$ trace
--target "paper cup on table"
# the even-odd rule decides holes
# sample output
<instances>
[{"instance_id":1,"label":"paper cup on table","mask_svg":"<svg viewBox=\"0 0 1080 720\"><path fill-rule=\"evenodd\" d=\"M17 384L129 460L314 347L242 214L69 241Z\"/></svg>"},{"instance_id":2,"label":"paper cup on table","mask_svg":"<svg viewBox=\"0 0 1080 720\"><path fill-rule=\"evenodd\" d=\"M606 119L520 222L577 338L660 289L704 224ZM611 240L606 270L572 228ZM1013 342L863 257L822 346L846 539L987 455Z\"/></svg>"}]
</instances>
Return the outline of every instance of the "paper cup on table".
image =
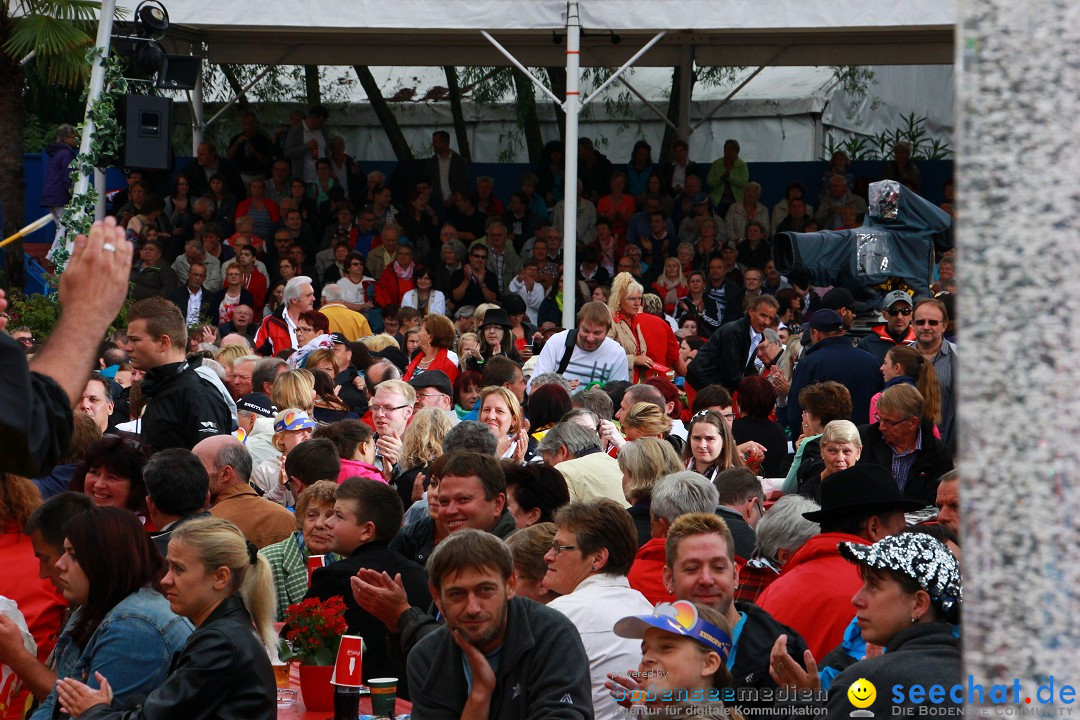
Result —
<instances>
[{"instance_id":1,"label":"paper cup on table","mask_svg":"<svg viewBox=\"0 0 1080 720\"><path fill-rule=\"evenodd\" d=\"M308 586L310 586L313 573L318 569L325 567L326 563L326 555L312 555L308 557L307 564L307 576Z\"/></svg>"},{"instance_id":2,"label":"paper cup on table","mask_svg":"<svg viewBox=\"0 0 1080 720\"><path fill-rule=\"evenodd\" d=\"M371 693L372 713L377 717L387 717L391 718L395 717L396 694L398 678L372 678L367 682Z\"/></svg>"},{"instance_id":3,"label":"paper cup on table","mask_svg":"<svg viewBox=\"0 0 1080 720\"><path fill-rule=\"evenodd\" d=\"M359 688L362 684L362 655L363 641L360 636L344 635L341 639L331 683L338 686Z\"/></svg>"}]
</instances>

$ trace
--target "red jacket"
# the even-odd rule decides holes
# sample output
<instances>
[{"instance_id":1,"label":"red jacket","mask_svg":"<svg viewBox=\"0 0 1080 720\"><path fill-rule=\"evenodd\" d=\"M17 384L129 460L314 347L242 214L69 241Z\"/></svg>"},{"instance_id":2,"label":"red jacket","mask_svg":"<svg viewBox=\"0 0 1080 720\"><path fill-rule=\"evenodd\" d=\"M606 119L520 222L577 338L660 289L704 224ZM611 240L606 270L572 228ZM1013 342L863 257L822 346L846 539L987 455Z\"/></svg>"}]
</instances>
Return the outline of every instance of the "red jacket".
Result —
<instances>
[{"instance_id":1,"label":"red jacket","mask_svg":"<svg viewBox=\"0 0 1080 720\"><path fill-rule=\"evenodd\" d=\"M282 317L286 307L282 305L277 311L263 319L255 338L255 351L259 354L266 356L274 355L283 350L294 347L286 322Z\"/></svg>"},{"instance_id":2,"label":"red jacket","mask_svg":"<svg viewBox=\"0 0 1080 720\"><path fill-rule=\"evenodd\" d=\"M679 353L679 344L669 324L663 319L642 311L636 317L636 326L640 327L646 346L646 355L655 362L673 369L678 361Z\"/></svg>"},{"instance_id":3,"label":"red jacket","mask_svg":"<svg viewBox=\"0 0 1080 720\"><path fill-rule=\"evenodd\" d=\"M426 370L439 370L445 373L449 378L452 385L455 382L460 372L458 367L448 359L448 352L446 349L439 349L434 360ZM423 352L419 352L409 365L403 378L405 382L411 380L416 370L424 356Z\"/></svg>"},{"instance_id":4,"label":"red jacket","mask_svg":"<svg viewBox=\"0 0 1080 720\"><path fill-rule=\"evenodd\" d=\"M662 579L662 572L666 562L666 537L660 537L651 539L639 548L628 576L630 586L641 593L654 605L663 602L675 602L675 597L665 589Z\"/></svg>"},{"instance_id":5,"label":"red jacket","mask_svg":"<svg viewBox=\"0 0 1080 720\"><path fill-rule=\"evenodd\" d=\"M768 586L759 597L757 604L776 620L799 632L816 659L821 659L843 641L845 630L856 613L850 601L862 585L857 566L842 557L837 550L838 543L847 542L870 545L864 538L843 533L824 533L810 538L784 566L780 576Z\"/></svg>"},{"instance_id":6,"label":"red jacket","mask_svg":"<svg viewBox=\"0 0 1080 720\"><path fill-rule=\"evenodd\" d=\"M0 560L5 570L0 575L0 595L14 600L23 614L30 632L37 644L37 658L43 663L52 651L61 630L63 615L66 602L48 580L41 580L38 576L39 564L29 537L22 533L13 520L4 525L0 525ZM20 719L29 693L24 689L12 697L13 703L0 716L5 720ZM0 698L5 695L7 687L0 687Z\"/></svg>"},{"instance_id":7,"label":"red jacket","mask_svg":"<svg viewBox=\"0 0 1080 720\"><path fill-rule=\"evenodd\" d=\"M268 280L258 269L253 269L245 286L247 290L251 293L253 301L255 305L252 309L255 318L259 318L263 311L265 304L268 285Z\"/></svg>"},{"instance_id":8,"label":"red jacket","mask_svg":"<svg viewBox=\"0 0 1080 720\"><path fill-rule=\"evenodd\" d=\"M415 282L412 277L405 279L397 277L392 264L386 267L376 284L375 295L376 302L379 306L392 305L400 306L403 296L410 290L415 289Z\"/></svg>"}]
</instances>

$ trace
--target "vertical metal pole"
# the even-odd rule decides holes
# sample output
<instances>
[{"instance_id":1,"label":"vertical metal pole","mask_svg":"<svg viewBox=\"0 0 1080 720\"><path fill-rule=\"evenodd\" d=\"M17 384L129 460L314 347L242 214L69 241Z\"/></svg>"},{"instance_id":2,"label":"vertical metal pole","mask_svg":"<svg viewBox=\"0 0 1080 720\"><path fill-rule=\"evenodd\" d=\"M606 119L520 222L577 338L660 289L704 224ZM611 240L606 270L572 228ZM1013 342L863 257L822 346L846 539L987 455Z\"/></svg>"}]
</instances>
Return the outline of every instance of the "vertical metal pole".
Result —
<instances>
[{"instance_id":1,"label":"vertical metal pole","mask_svg":"<svg viewBox=\"0 0 1080 720\"><path fill-rule=\"evenodd\" d=\"M577 153L580 73L580 19L578 2L571 0L567 3L566 98L564 109L566 117L564 163L563 273L563 303L562 326L569 329L575 327L576 283L576 256L578 195L577 191L578 157Z\"/></svg>"},{"instance_id":2,"label":"vertical metal pole","mask_svg":"<svg viewBox=\"0 0 1080 720\"><path fill-rule=\"evenodd\" d=\"M106 213L106 196L107 189L105 172L98 168L95 168L95 189L97 195L95 209L95 220L103 220Z\"/></svg>"},{"instance_id":3,"label":"vertical metal pole","mask_svg":"<svg viewBox=\"0 0 1080 720\"><path fill-rule=\"evenodd\" d=\"M194 156L197 152L198 146L203 142L205 126L204 120L203 97L203 75L202 62L200 59L200 64L194 88L191 93L192 125L192 155Z\"/></svg>"},{"instance_id":4,"label":"vertical metal pole","mask_svg":"<svg viewBox=\"0 0 1080 720\"><path fill-rule=\"evenodd\" d=\"M678 109L678 137L687 142L691 133L690 122L690 107L692 99L692 76L694 64L694 47L690 45L683 45L680 49L680 105Z\"/></svg>"},{"instance_id":5,"label":"vertical metal pole","mask_svg":"<svg viewBox=\"0 0 1080 720\"><path fill-rule=\"evenodd\" d=\"M112 29L116 6L116 0L101 0L100 14L96 45L101 51L94 61L90 78L84 120L84 125L78 154L83 155L89 152L91 147L91 139L95 130L90 111L94 104L101 96L104 89L105 71L103 63L109 52ZM86 193L90 184L90 174L80 174L73 190L73 196L79 196ZM68 247L69 253L73 245L73 240Z\"/></svg>"}]
</instances>

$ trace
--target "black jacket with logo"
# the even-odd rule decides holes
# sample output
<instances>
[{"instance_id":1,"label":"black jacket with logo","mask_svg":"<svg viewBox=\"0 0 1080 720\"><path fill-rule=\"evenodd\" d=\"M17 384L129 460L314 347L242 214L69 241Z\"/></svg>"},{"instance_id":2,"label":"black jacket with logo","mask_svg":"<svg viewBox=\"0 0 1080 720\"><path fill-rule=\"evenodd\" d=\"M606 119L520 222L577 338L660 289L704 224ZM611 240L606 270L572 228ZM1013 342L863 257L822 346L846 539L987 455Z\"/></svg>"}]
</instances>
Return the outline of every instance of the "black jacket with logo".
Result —
<instances>
[{"instance_id":1,"label":"black jacket with logo","mask_svg":"<svg viewBox=\"0 0 1080 720\"><path fill-rule=\"evenodd\" d=\"M141 434L155 452L176 447L189 449L205 438L230 433L232 425L231 413L218 389L194 370L201 363L196 357L187 361L159 366L148 371L142 385L142 393L147 402L141 420Z\"/></svg>"}]
</instances>

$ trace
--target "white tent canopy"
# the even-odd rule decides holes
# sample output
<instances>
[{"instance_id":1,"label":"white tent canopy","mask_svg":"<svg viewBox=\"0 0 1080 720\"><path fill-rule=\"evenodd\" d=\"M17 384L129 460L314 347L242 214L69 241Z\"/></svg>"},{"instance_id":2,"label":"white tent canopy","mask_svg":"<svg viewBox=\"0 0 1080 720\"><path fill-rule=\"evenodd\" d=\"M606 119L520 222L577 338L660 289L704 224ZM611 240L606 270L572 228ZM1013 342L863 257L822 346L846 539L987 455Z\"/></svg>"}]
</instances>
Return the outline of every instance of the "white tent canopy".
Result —
<instances>
[{"instance_id":1,"label":"white tent canopy","mask_svg":"<svg viewBox=\"0 0 1080 720\"><path fill-rule=\"evenodd\" d=\"M427 0L296 0L287 3L273 0L257 5L199 0L167 0L175 49L186 47L186 41L205 43L211 61L236 64L401 65L423 64L481 66L509 64L478 32L487 29L526 66L563 65L565 46L553 43L553 32L565 36L566 3L559 0L455 0L446 3ZM908 0L899 4L856 0L774 0L722 3L711 0L583 0L580 4L583 65L619 66L658 31L668 33L637 65L676 66L684 56L683 48L692 47L699 65L798 65L952 64L956 0ZM614 45L608 31L616 32L622 42Z\"/></svg>"}]
</instances>

